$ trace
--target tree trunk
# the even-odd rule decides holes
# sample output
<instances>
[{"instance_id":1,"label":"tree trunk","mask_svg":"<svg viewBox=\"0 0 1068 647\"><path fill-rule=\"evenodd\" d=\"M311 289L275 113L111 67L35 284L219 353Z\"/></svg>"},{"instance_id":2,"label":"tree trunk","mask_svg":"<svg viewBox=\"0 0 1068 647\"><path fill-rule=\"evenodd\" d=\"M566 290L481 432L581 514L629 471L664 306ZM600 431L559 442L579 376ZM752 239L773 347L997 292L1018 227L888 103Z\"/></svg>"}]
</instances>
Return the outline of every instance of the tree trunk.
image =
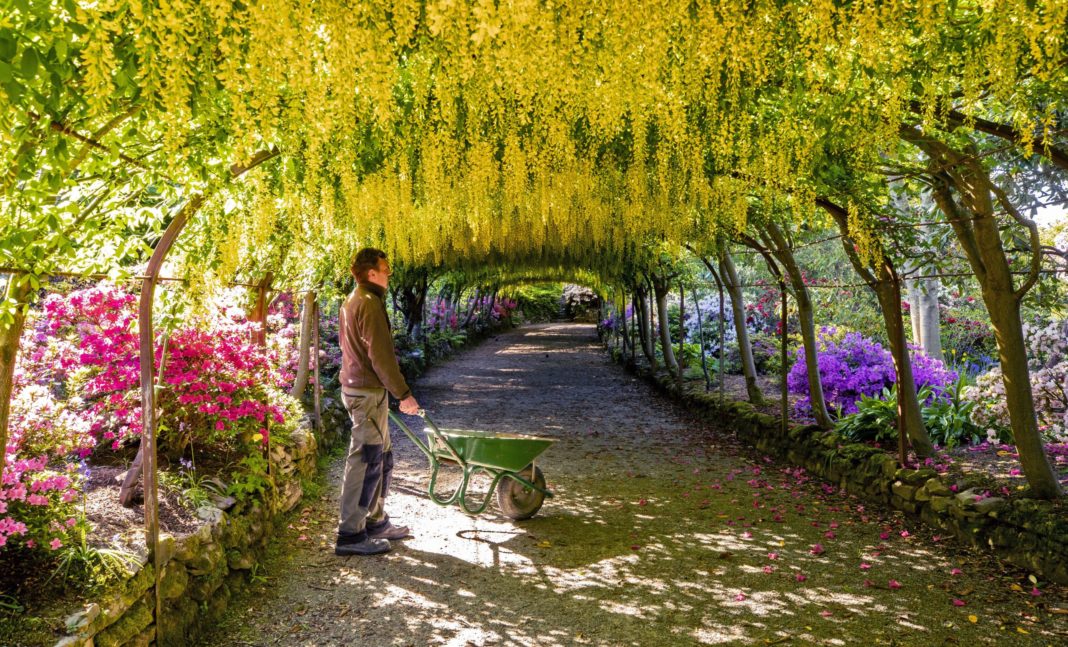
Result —
<instances>
[{"instance_id":1,"label":"tree trunk","mask_svg":"<svg viewBox=\"0 0 1068 647\"><path fill-rule=\"evenodd\" d=\"M1013 436L1022 468L1035 495L1041 498L1057 498L1063 494L1055 473L1050 465L1038 427L1035 412L1035 404L1030 382L1030 372L1018 302L1011 292L984 288L983 293L995 332Z\"/></svg>"},{"instance_id":2,"label":"tree trunk","mask_svg":"<svg viewBox=\"0 0 1068 647\"><path fill-rule=\"evenodd\" d=\"M911 442L918 456L925 457L934 453L923 419L916 391L910 356L907 351L904 322L901 310L901 296L898 276L890 259L884 258L875 275L872 268L864 263L857 252L855 242L849 235L848 214L844 208L826 199L816 201L834 219L842 235L843 248L855 271L876 294L880 305L895 367L895 378L897 383L899 428ZM902 450L901 462L906 459Z\"/></svg>"},{"instance_id":3,"label":"tree trunk","mask_svg":"<svg viewBox=\"0 0 1068 647\"><path fill-rule=\"evenodd\" d=\"M658 364L655 352L655 346L652 339L652 332L651 315L646 297L646 292L644 288L640 287L636 289L635 297L638 308L638 330L643 353L650 365L651 369L655 372L658 368Z\"/></svg>"},{"instance_id":4,"label":"tree trunk","mask_svg":"<svg viewBox=\"0 0 1068 647\"><path fill-rule=\"evenodd\" d=\"M405 321L405 332L413 341L421 338L424 317L425 303L428 290L428 281L425 275L417 276L414 282L403 286L399 290L399 305L397 309L401 311Z\"/></svg>"},{"instance_id":5,"label":"tree trunk","mask_svg":"<svg viewBox=\"0 0 1068 647\"><path fill-rule=\"evenodd\" d=\"M726 289L730 297L732 313L746 386L748 398L751 403L759 406L766 403L758 384L754 358L745 320L744 302L741 287L733 261L729 253L723 252L719 259L721 274Z\"/></svg>"},{"instance_id":6,"label":"tree trunk","mask_svg":"<svg viewBox=\"0 0 1068 647\"><path fill-rule=\"evenodd\" d=\"M672 347L667 307L667 299L669 288L667 281L654 280L653 283L659 327L659 336L662 347L665 366L670 373L678 373L679 366Z\"/></svg>"},{"instance_id":7,"label":"tree trunk","mask_svg":"<svg viewBox=\"0 0 1068 647\"><path fill-rule=\"evenodd\" d=\"M18 275L13 274L9 276L5 299L15 304L14 320L5 327L0 327L0 479L1 481L6 459L6 449L9 435L8 430L10 411L10 403L13 393L14 370L22 332L25 324L25 305L33 291L28 283L21 283Z\"/></svg>"},{"instance_id":8,"label":"tree trunk","mask_svg":"<svg viewBox=\"0 0 1068 647\"><path fill-rule=\"evenodd\" d=\"M940 284L937 278L925 278L906 280L912 325L913 343L921 348L926 355L932 358L944 361L940 337L940 315L938 303L938 293Z\"/></svg>"},{"instance_id":9,"label":"tree trunk","mask_svg":"<svg viewBox=\"0 0 1068 647\"><path fill-rule=\"evenodd\" d=\"M874 286L883 315L896 374L898 415L900 423L899 429L904 431L918 457L925 458L933 455L934 451L924 423L907 346L903 317L901 313L901 298L899 285L886 263L880 270L879 280Z\"/></svg>"},{"instance_id":10,"label":"tree trunk","mask_svg":"<svg viewBox=\"0 0 1068 647\"><path fill-rule=\"evenodd\" d=\"M304 295L301 317L301 325L299 341L298 360L297 372L293 386L290 391L291 396L299 399L303 394L308 384L310 371L310 364L309 360L315 314L316 292L309 291Z\"/></svg>"},{"instance_id":11,"label":"tree trunk","mask_svg":"<svg viewBox=\"0 0 1068 647\"><path fill-rule=\"evenodd\" d=\"M948 146L943 142L912 127L901 126L902 137L926 152L930 158L935 201L948 219L981 287L981 293L995 331L1011 428L1022 468L1034 495L1041 498L1058 498L1064 493L1046 454L1038 426L1020 314L1020 301L1037 280L1041 262L1038 229L1034 222L1023 217L1000 188L996 186L972 150L966 155ZM1032 257L1029 275L1018 289L1014 285L1012 271L1002 243L992 196L996 196L1000 206L1030 232ZM956 200L953 189L959 194L961 201Z\"/></svg>"},{"instance_id":12,"label":"tree trunk","mask_svg":"<svg viewBox=\"0 0 1068 647\"><path fill-rule=\"evenodd\" d=\"M700 353L702 373L705 381L705 391L708 392L711 386L711 380L707 364L705 338L703 326L703 315L700 306L700 302L695 286L692 289L692 296L697 317ZM720 375L722 377L723 356L722 341L722 336L721 334L720 345L720 357L719 361ZM720 325L722 331L722 318L720 318ZM722 288L719 295L722 297ZM721 302L721 315L722 313L722 300Z\"/></svg>"},{"instance_id":13,"label":"tree trunk","mask_svg":"<svg viewBox=\"0 0 1068 647\"><path fill-rule=\"evenodd\" d=\"M786 274L793 289L795 299L798 307L800 328L802 336L809 394L813 416L817 425L824 429L831 429L834 425L827 409L819 372L817 343L812 302L801 271L797 264L789 245L782 231L775 224L768 224L764 228L772 244L768 245L772 250ZM787 322L783 320L782 325L785 336Z\"/></svg>"},{"instance_id":14,"label":"tree trunk","mask_svg":"<svg viewBox=\"0 0 1068 647\"><path fill-rule=\"evenodd\" d=\"M677 376L679 392L682 393L684 372L686 366L685 349L685 326L684 322L685 316L685 293L680 283L680 299L679 316L680 330L679 351L677 359Z\"/></svg>"},{"instance_id":15,"label":"tree trunk","mask_svg":"<svg viewBox=\"0 0 1068 647\"><path fill-rule=\"evenodd\" d=\"M481 288L476 288L468 309L466 316L460 328L466 329L470 323L478 306L478 303L481 298Z\"/></svg>"}]
</instances>

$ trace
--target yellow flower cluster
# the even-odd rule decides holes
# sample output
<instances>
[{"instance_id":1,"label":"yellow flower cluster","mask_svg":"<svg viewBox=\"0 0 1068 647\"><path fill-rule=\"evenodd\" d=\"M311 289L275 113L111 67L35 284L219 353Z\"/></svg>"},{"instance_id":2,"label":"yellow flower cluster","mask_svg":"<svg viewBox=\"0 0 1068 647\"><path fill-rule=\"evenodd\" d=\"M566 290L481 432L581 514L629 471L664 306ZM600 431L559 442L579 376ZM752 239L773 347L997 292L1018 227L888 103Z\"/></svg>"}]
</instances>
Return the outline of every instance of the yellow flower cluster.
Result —
<instances>
[{"instance_id":1,"label":"yellow flower cluster","mask_svg":"<svg viewBox=\"0 0 1068 647\"><path fill-rule=\"evenodd\" d=\"M262 0L252 3L229 0L102 0L79 3L71 38L80 45L78 96L100 120L138 102L163 136L163 149L176 176L194 179L274 145L283 153L274 170L241 192L243 203L214 222L223 271L235 270L282 233L299 262L321 267L339 262L358 244L378 243L401 261L416 264L516 263L521 266L576 266L607 272L644 245L709 239L745 230L753 206L789 196L795 219L811 218L811 202L820 189L815 173L829 155L846 150L853 159L874 164L896 143L899 126L905 119L935 121L952 103L968 115L996 109L1025 133L1049 124L1068 96L1063 62L1068 5L1064 0L889 0L885 2L672 0L367 0ZM849 211L852 234L868 257L875 253L874 231L855 207Z\"/></svg>"}]
</instances>

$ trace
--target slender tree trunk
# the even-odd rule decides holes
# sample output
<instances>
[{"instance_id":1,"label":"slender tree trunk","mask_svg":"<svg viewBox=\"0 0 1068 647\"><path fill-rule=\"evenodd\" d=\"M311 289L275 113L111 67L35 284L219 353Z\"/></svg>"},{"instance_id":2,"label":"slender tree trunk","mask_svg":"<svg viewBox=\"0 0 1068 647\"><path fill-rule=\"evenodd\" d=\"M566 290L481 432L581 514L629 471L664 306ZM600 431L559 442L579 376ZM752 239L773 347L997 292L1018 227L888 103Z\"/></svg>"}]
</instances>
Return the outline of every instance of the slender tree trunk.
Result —
<instances>
[{"instance_id":1,"label":"slender tree trunk","mask_svg":"<svg viewBox=\"0 0 1068 647\"><path fill-rule=\"evenodd\" d=\"M906 281L914 344L920 347L927 356L943 361L943 354L940 337L940 316L938 303L939 281L935 278L911 279Z\"/></svg>"},{"instance_id":2,"label":"slender tree trunk","mask_svg":"<svg viewBox=\"0 0 1068 647\"><path fill-rule=\"evenodd\" d=\"M22 332L25 325L25 306L33 291L28 283L20 283L18 275L9 275L5 299L15 304L14 320L5 327L0 327L0 482L2 482L3 470L5 466L11 400L13 393L14 370Z\"/></svg>"},{"instance_id":3,"label":"slender tree trunk","mask_svg":"<svg viewBox=\"0 0 1068 647\"><path fill-rule=\"evenodd\" d=\"M481 298L481 289L476 288L465 318L460 328L466 328L470 323L478 306L479 299Z\"/></svg>"},{"instance_id":4,"label":"slender tree trunk","mask_svg":"<svg viewBox=\"0 0 1068 647\"><path fill-rule=\"evenodd\" d=\"M685 358L685 327L684 323L685 315L685 293L680 283L680 296L679 319L680 329L679 352L677 359L677 376L679 392L682 393L684 373L686 363Z\"/></svg>"},{"instance_id":5,"label":"slender tree trunk","mask_svg":"<svg viewBox=\"0 0 1068 647\"><path fill-rule=\"evenodd\" d=\"M310 367L309 361L315 315L316 292L309 291L304 295L301 317L301 325L298 349L298 361L297 372L293 386L290 392L291 397L300 398L303 394L309 381Z\"/></svg>"},{"instance_id":6,"label":"slender tree trunk","mask_svg":"<svg viewBox=\"0 0 1068 647\"><path fill-rule=\"evenodd\" d=\"M729 253L725 252L720 255L719 261L724 285L730 297L732 312L732 316L736 333L748 398L753 405L762 405L766 403L758 384L754 358L745 320L744 300L734 263Z\"/></svg>"},{"instance_id":7,"label":"slender tree trunk","mask_svg":"<svg viewBox=\"0 0 1068 647\"><path fill-rule=\"evenodd\" d=\"M634 366L638 366L638 346L640 343L638 336L638 300L637 296L630 296L630 359L634 364Z\"/></svg>"},{"instance_id":8,"label":"slender tree trunk","mask_svg":"<svg viewBox=\"0 0 1068 647\"><path fill-rule=\"evenodd\" d=\"M638 288L635 295L638 308L638 330L643 353L650 365L651 369L655 372L658 368L658 364L655 352L655 347L652 337L652 332L651 315L646 297L646 292L644 288Z\"/></svg>"},{"instance_id":9,"label":"slender tree trunk","mask_svg":"<svg viewBox=\"0 0 1068 647\"><path fill-rule=\"evenodd\" d=\"M701 365L703 375L705 382L705 391L708 392L711 386L711 380L707 364L705 338L703 326L703 318L698 295L695 285L692 289L692 296L697 316ZM722 354L722 337L721 335L720 346L720 356L719 365L721 369L723 361ZM719 374L722 376L722 369ZM720 322L722 328L722 318Z\"/></svg>"},{"instance_id":10,"label":"slender tree trunk","mask_svg":"<svg viewBox=\"0 0 1068 647\"><path fill-rule=\"evenodd\" d=\"M669 288L667 281L654 280L653 287L655 296L659 327L659 336L662 347L665 366L670 373L678 373L679 365L675 357L671 342L669 322L667 308L667 299Z\"/></svg>"},{"instance_id":11,"label":"slender tree trunk","mask_svg":"<svg viewBox=\"0 0 1068 647\"><path fill-rule=\"evenodd\" d=\"M827 409L819 372L818 357L818 349L811 298L800 269L797 264L789 245L781 230L775 224L767 224L765 229L772 244L768 245L779 261L793 289L798 308L800 329L802 337L811 406L816 424L825 429L833 428L833 422ZM783 334L786 334L786 321L782 321Z\"/></svg>"},{"instance_id":12,"label":"slender tree trunk","mask_svg":"<svg viewBox=\"0 0 1068 647\"><path fill-rule=\"evenodd\" d=\"M901 313L901 302L900 287L886 263L880 272L879 281L874 285L883 315L896 374L898 413L901 429L909 439L918 457L927 457L933 455L934 450L924 424L908 350L903 317Z\"/></svg>"},{"instance_id":13,"label":"slender tree trunk","mask_svg":"<svg viewBox=\"0 0 1068 647\"><path fill-rule=\"evenodd\" d=\"M848 215L844 208L825 199L819 199L818 203L835 221L842 235L843 249L857 273L876 294L880 305L895 367L895 378L897 383L899 428L910 441L918 456L925 457L934 453L922 416L906 342L904 321L901 310L901 296L898 276L891 261L885 258L877 270L878 276L873 273L873 269L863 262L856 250L855 243L849 234Z\"/></svg>"}]
</instances>

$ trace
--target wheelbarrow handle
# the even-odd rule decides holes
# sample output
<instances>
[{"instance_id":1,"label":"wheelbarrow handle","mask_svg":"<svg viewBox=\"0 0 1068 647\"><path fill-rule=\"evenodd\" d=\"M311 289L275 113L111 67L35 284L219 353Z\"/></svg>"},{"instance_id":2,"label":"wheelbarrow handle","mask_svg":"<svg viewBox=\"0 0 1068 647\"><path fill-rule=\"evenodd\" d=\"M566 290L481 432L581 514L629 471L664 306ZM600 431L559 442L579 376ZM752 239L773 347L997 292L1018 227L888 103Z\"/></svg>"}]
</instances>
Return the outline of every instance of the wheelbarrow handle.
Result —
<instances>
[{"instance_id":1,"label":"wheelbarrow handle","mask_svg":"<svg viewBox=\"0 0 1068 647\"><path fill-rule=\"evenodd\" d=\"M429 426L434 436L439 442L445 446L452 458L460 465L465 466L466 462L462 459L452 444L428 415L425 409L420 409L417 415L423 418L424 422Z\"/></svg>"},{"instance_id":2,"label":"wheelbarrow handle","mask_svg":"<svg viewBox=\"0 0 1068 647\"><path fill-rule=\"evenodd\" d=\"M461 466L465 466L466 462L462 459L449 440L444 435L436 424L430 418L425 409L419 409L416 415L422 418L431 431L434 438L444 446L453 460ZM437 460L428 444L424 444L392 410L388 413L394 421L424 453L433 464Z\"/></svg>"}]
</instances>

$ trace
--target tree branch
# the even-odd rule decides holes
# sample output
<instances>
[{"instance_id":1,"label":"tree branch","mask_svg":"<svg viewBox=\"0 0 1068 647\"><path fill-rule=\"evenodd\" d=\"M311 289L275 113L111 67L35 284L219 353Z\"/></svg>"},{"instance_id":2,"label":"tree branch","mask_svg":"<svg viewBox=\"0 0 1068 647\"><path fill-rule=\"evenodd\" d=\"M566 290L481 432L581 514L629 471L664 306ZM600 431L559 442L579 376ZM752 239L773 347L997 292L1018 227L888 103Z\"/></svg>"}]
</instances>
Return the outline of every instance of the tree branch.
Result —
<instances>
[{"instance_id":1,"label":"tree branch","mask_svg":"<svg viewBox=\"0 0 1068 647\"><path fill-rule=\"evenodd\" d=\"M946 119L951 125L958 126L970 125L976 130L1019 145L1023 144L1026 140L1023 133L1013 126L977 117L970 117L959 111L951 109L944 113ZM1038 136L1031 139L1034 152L1048 159L1055 165L1063 170L1068 171L1068 152L1064 149L1048 144L1044 137ZM910 111L918 115L923 115L924 111L921 104L917 101L911 101L910 106Z\"/></svg>"}]
</instances>

